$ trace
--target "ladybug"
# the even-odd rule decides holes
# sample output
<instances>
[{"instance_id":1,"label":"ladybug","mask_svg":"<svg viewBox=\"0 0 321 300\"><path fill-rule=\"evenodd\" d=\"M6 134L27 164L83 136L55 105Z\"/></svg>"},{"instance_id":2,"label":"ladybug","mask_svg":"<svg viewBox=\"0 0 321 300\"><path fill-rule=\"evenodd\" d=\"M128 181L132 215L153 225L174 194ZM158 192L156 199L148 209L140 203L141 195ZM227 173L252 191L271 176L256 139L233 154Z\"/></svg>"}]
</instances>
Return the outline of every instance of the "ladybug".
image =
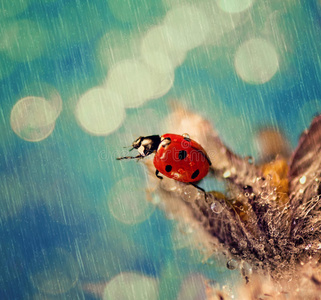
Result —
<instances>
[{"instance_id":1,"label":"ladybug","mask_svg":"<svg viewBox=\"0 0 321 300\"><path fill-rule=\"evenodd\" d=\"M139 155L132 157L130 156L117 158L118 160L127 159L141 159L155 152L155 154L153 162L156 169L156 176L161 179L164 178L159 175L160 173L170 178L172 178L178 181L192 184L200 180L206 176L211 165L211 162L206 152L202 146L195 141L189 138L188 134L179 135L167 133L161 136L157 135L153 135L144 137L140 137L135 140L132 145L133 149L129 150L138 149Z\"/></svg>"}]
</instances>

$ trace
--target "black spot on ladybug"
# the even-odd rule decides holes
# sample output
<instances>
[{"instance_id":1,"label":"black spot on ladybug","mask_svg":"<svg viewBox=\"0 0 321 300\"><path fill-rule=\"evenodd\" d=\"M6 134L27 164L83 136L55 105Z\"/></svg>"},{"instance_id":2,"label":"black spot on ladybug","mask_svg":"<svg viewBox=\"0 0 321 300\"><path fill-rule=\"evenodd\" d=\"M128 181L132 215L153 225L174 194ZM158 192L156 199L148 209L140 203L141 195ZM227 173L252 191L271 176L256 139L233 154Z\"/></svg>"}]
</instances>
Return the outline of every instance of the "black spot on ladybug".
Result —
<instances>
[{"instance_id":1,"label":"black spot on ladybug","mask_svg":"<svg viewBox=\"0 0 321 300\"><path fill-rule=\"evenodd\" d=\"M194 171L191 177L193 179L195 179L199 174L200 173L198 169L195 171Z\"/></svg>"},{"instance_id":2,"label":"black spot on ladybug","mask_svg":"<svg viewBox=\"0 0 321 300\"><path fill-rule=\"evenodd\" d=\"M172 170L172 166L170 165L166 165L165 170L167 171L165 172L170 172Z\"/></svg>"},{"instance_id":3,"label":"black spot on ladybug","mask_svg":"<svg viewBox=\"0 0 321 300\"><path fill-rule=\"evenodd\" d=\"M183 150L179 151L178 157L180 161L181 160L182 160L186 158L187 154L188 153L184 150Z\"/></svg>"}]
</instances>

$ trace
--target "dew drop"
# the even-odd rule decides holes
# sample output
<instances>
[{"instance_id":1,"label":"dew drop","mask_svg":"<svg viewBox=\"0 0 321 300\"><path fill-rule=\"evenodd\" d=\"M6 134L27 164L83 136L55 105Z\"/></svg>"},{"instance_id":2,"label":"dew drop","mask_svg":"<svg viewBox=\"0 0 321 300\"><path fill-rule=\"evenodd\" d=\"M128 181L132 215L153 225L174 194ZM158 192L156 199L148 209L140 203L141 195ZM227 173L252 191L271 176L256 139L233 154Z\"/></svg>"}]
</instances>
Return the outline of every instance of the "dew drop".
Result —
<instances>
[{"instance_id":1,"label":"dew drop","mask_svg":"<svg viewBox=\"0 0 321 300\"><path fill-rule=\"evenodd\" d=\"M160 181L160 184L161 188L167 191L172 192L177 190L177 185L175 181L165 177Z\"/></svg>"},{"instance_id":2,"label":"dew drop","mask_svg":"<svg viewBox=\"0 0 321 300\"><path fill-rule=\"evenodd\" d=\"M248 277L252 275L253 271L252 267L249 263L245 262L243 262L241 266L241 269L242 275Z\"/></svg>"},{"instance_id":3,"label":"dew drop","mask_svg":"<svg viewBox=\"0 0 321 300\"><path fill-rule=\"evenodd\" d=\"M214 213L219 214L223 211L223 206L217 201L213 201L213 203L211 205L211 209Z\"/></svg>"},{"instance_id":4,"label":"dew drop","mask_svg":"<svg viewBox=\"0 0 321 300\"><path fill-rule=\"evenodd\" d=\"M182 137L189 139L190 139L190 135L187 133L185 133L181 135L184 136Z\"/></svg>"},{"instance_id":5,"label":"dew drop","mask_svg":"<svg viewBox=\"0 0 321 300\"><path fill-rule=\"evenodd\" d=\"M305 175L303 176L299 179L300 184L305 184L307 179Z\"/></svg>"},{"instance_id":6,"label":"dew drop","mask_svg":"<svg viewBox=\"0 0 321 300\"><path fill-rule=\"evenodd\" d=\"M198 191L197 188L196 188L191 185L186 185L182 190L182 192L181 196L184 201L188 202L192 202L196 199L198 195Z\"/></svg>"},{"instance_id":7,"label":"dew drop","mask_svg":"<svg viewBox=\"0 0 321 300\"><path fill-rule=\"evenodd\" d=\"M305 248L305 250L309 250L312 246L312 244L308 244Z\"/></svg>"},{"instance_id":8,"label":"dew drop","mask_svg":"<svg viewBox=\"0 0 321 300\"><path fill-rule=\"evenodd\" d=\"M268 187L267 186L268 184L266 180L262 181L261 189L262 188Z\"/></svg>"},{"instance_id":9,"label":"dew drop","mask_svg":"<svg viewBox=\"0 0 321 300\"><path fill-rule=\"evenodd\" d=\"M270 195L270 197L269 197L271 201L276 201L277 199L277 193L275 192L271 192Z\"/></svg>"},{"instance_id":10,"label":"dew drop","mask_svg":"<svg viewBox=\"0 0 321 300\"><path fill-rule=\"evenodd\" d=\"M231 176L231 172L232 171L228 170L224 172L223 175L224 178L229 178Z\"/></svg>"},{"instance_id":11,"label":"dew drop","mask_svg":"<svg viewBox=\"0 0 321 300\"><path fill-rule=\"evenodd\" d=\"M247 246L247 242L245 240L241 240L239 243L239 247L242 249L245 249Z\"/></svg>"},{"instance_id":12,"label":"dew drop","mask_svg":"<svg viewBox=\"0 0 321 300\"><path fill-rule=\"evenodd\" d=\"M262 192L261 195L260 195L263 200L267 200L269 196L270 195L266 192Z\"/></svg>"},{"instance_id":13,"label":"dew drop","mask_svg":"<svg viewBox=\"0 0 321 300\"><path fill-rule=\"evenodd\" d=\"M238 267L238 263L237 260L233 259L230 259L227 263L227 268L230 270L234 270Z\"/></svg>"}]
</instances>

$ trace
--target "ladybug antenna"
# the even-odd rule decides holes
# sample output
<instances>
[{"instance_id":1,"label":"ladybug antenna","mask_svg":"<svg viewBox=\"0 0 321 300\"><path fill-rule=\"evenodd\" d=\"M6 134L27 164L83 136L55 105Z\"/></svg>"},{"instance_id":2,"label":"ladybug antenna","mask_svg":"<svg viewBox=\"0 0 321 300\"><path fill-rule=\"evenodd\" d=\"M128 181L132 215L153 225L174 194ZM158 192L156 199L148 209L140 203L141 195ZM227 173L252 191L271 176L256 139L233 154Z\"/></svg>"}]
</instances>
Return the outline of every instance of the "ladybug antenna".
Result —
<instances>
[{"instance_id":1,"label":"ladybug antenna","mask_svg":"<svg viewBox=\"0 0 321 300\"><path fill-rule=\"evenodd\" d=\"M133 151L131 150L135 149L131 146L124 146L121 148L127 148L132 147L129 151Z\"/></svg>"},{"instance_id":2,"label":"ladybug antenna","mask_svg":"<svg viewBox=\"0 0 321 300\"><path fill-rule=\"evenodd\" d=\"M140 154L136 156L129 156L115 158L118 160L129 159L139 159L144 158L144 156Z\"/></svg>"},{"instance_id":3,"label":"ladybug antenna","mask_svg":"<svg viewBox=\"0 0 321 300\"><path fill-rule=\"evenodd\" d=\"M129 151L132 151L133 149L137 149L139 153L139 155L133 157L131 156L121 157L117 158L117 160L128 159L141 159L155 152L156 152L157 149L161 141L161 140L160 136L156 135L151 135L153 136L148 136L144 137L142 136L138 138L133 142L132 147Z\"/></svg>"}]
</instances>

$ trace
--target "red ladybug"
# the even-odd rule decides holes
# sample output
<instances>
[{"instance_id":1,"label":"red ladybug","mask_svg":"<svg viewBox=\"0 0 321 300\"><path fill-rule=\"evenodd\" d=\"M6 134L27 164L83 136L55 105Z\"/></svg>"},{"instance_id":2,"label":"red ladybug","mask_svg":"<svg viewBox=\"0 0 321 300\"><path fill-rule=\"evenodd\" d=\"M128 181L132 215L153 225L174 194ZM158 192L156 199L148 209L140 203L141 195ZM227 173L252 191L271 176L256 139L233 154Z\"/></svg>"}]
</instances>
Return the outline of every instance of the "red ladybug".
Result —
<instances>
[{"instance_id":1,"label":"red ladybug","mask_svg":"<svg viewBox=\"0 0 321 300\"><path fill-rule=\"evenodd\" d=\"M182 182L189 183L197 182L207 175L211 162L206 152L200 144L189 138L187 134L182 135L172 134L165 134L161 136L155 135L143 137L140 137L133 142L132 149L137 149L140 154L134 157L129 157L131 156L117 158L118 160L125 159L131 159L135 158L140 159L145 157L153 153L155 153L154 161L153 162L156 169L156 176L161 179L160 173L168 177Z\"/></svg>"}]
</instances>

